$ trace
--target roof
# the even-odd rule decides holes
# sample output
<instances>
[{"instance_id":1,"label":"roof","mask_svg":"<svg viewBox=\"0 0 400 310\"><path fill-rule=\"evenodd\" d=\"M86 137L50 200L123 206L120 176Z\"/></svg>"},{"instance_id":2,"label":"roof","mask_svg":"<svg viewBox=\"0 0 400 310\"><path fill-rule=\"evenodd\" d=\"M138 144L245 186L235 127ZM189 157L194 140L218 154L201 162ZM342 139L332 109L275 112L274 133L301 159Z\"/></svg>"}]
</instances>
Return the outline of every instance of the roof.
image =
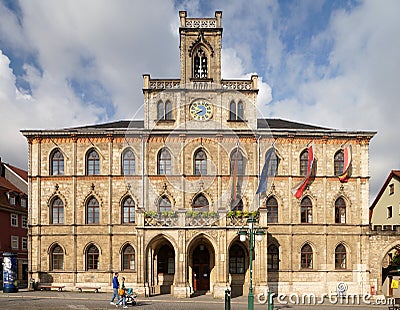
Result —
<instances>
[{"instance_id":1,"label":"roof","mask_svg":"<svg viewBox=\"0 0 400 310\"><path fill-rule=\"evenodd\" d=\"M3 164L6 166L17 175L25 181L28 182L28 172L24 170L19 168L6 163Z\"/></svg>"},{"instance_id":2,"label":"roof","mask_svg":"<svg viewBox=\"0 0 400 310\"><path fill-rule=\"evenodd\" d=\"M370 209L372 212L374 208L380 199L388 185L393 178L395 178L400 181L400 170L392 170L386 180L384 184L377 195L374 201L370 207Z\"/></svg>"},{"instance_id":3,"label":"roof","mask_svg":"<svg viewBox=\"0 0 400 310\"><path fill-rule=\"evenodd\" d=\"M279 129L293 129L312 130L332 130L334 129L312 125L301 123L280 119L257 119L257 128L262 129L262 128Z\"/></svg>"}]
</instances>

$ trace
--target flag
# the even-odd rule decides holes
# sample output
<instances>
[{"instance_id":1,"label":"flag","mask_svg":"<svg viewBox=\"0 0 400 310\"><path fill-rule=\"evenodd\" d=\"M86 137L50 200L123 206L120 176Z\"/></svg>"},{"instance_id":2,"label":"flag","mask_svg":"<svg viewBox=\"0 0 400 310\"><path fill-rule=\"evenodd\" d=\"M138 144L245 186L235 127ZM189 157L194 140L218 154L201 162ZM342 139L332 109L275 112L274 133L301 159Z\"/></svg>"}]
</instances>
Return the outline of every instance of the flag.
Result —
<instances>
[{"instance_id":1,"label":"flag","mask_svg":"<svg viewBox=\"0 0 400 310\"><path fill-rule=\"evenodd\" d=\"M350 166L352 162L352 146L350 145L343 149L344 158L343 171L342 173L338 175L340 182L345 183L347 182L349 178Z\"/></svg>"},{"instance_id":2,"label":"flag","mask_svg":"<svg viewBox=\"0 0 400 310\"><path fill-rule=\"evenodd\" d=\"M232 199L235 200L236 200L237 196L237 184L238 166L239 148L239 146L237 145L235 154L234 155L233 173L233 192Z\"/></svg>"},{"instance_id":3,"label":"flag","mask_svg":"<svg viewBox=\"0 0 400 310\"><path fill-rule=\"evenodd\" d=\"M313 166L314 160L314 141L308 148L308 158L307 171L305 176L303 180L296 185L292 190L292 193L296 196L294 197L299 198L301 197L310 177L312 173Z\"/></svg>"},{"instance_id":4,"label":"flag","mask_svg":"<svg viewBox=\"0 0 400 310\"><path fill-rule=\"evenodd\" d=\"M266 192L266 189L268 181L268 177L274 177L277 170L273 171L269 171L271 167L271 159L272 155L276 156L274 146L272 146L272 147L267 153L265 158L265 162L262 171L259 181L259 184L256 193L257 194L261 193Z\"/></svg>"}]
</instances>

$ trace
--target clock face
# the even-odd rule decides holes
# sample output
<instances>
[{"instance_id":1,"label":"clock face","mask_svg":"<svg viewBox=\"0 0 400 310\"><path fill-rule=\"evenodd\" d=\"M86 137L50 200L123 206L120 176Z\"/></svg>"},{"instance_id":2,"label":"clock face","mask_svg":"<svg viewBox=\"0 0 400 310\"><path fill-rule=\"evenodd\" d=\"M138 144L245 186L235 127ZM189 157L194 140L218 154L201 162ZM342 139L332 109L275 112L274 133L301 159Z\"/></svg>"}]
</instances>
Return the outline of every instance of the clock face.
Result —
<instances>
[{"instance_id":1,"label":"clock face","mask_svg":"<svg viewBox=\"0 0 400 310\"><path fill-rule=\"evenodd\" d=\"M206 101L204 100L196 100L191 104L189 110L190 110L190 114L194 120L205 121L209 120L212 116L212 105Z\"/></svg>"}]
</instances>

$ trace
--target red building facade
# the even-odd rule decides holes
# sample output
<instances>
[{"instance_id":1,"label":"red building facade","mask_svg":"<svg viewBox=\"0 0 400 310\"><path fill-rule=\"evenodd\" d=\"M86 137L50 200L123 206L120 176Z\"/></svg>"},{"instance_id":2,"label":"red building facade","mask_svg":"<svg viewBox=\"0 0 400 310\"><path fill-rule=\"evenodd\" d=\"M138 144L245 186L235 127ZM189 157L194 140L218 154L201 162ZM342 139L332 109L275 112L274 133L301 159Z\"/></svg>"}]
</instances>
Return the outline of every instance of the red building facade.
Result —
<instances>
[{"instance_id":1,"label":"red building facade","mask_svg":"<svg viewBox=\"0 0 400 310\"><path fill-rule=\"evenodd\" d=\"M1 229L0 238L0 251L1 287L3 279L3 253L8 252L17 254L17 259L18 275L17 280L19 286L26 286L28 282L28 238L27 234L28 230L28 206L27 183L27 172L25 171L0 161L0 225Z\"/></svg>"}]
</instances>

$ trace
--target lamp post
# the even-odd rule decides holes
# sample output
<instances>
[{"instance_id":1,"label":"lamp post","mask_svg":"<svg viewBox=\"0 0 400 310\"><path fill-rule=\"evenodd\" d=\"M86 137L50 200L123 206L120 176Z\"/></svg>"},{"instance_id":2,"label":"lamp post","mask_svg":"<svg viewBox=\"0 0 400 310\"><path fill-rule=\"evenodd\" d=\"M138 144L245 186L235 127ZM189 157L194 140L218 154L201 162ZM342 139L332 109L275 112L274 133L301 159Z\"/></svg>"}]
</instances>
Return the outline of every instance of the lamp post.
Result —
<instances>
[{"instance_id":1,"label":"lamp post","mask_svg":"<svg viewBox=\"0 0 400 310\"><path fill-rule=\"evenodd\" d=\"M250 278L248 298L248 310L254 310L254 303L253 286L252 282L253 274L252 264L253 258L253 253L255 245L255 238L257 241L261 241L266 232L263 228L259 227L254 227L254 223L256 222L252 214L250 218L247 218L248 228L242 227L237 233L239 237L242 242L246 241L246 237L248 236L249 244L249 266Z\"/></svg>"}]
</instances>

